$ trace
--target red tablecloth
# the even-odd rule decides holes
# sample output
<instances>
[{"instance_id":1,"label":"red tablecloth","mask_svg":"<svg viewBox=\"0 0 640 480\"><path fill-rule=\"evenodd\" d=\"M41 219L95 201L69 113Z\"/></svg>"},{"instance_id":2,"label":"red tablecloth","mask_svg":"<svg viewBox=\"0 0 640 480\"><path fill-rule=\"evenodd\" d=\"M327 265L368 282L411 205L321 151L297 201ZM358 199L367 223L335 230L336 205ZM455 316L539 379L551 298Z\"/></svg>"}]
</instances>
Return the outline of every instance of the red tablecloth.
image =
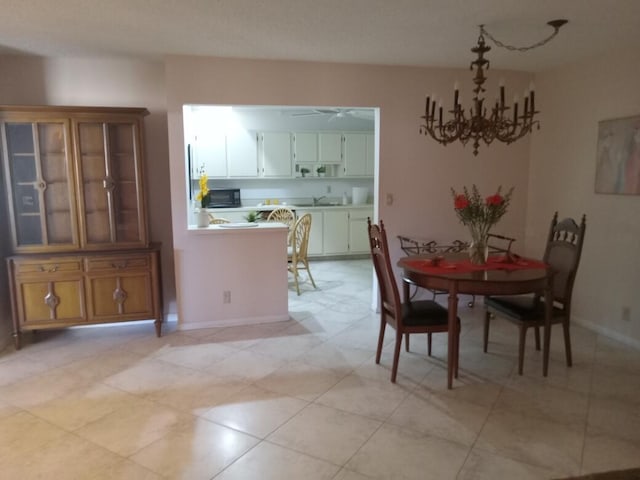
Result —
<instances>
[{"instance_id":1,"label":"red tablecloth","mask_svg":"<svg viewBox=\"0 0 640 480\"><path fill-rule=\"evenodd\" d=\"M549 267L544 262L537 260L519 257L514 259L509 259L502 255L494 255L489 257L487 263L483 265L472 264L468 259L449 261L442 259L434 265L434 259L410 259L406 260L406 264L413 268L429 273L438 274L442 274L454 272L461 273L468 273L476 271L497 270L543 269Z\"/></svg>"}]
</instances>

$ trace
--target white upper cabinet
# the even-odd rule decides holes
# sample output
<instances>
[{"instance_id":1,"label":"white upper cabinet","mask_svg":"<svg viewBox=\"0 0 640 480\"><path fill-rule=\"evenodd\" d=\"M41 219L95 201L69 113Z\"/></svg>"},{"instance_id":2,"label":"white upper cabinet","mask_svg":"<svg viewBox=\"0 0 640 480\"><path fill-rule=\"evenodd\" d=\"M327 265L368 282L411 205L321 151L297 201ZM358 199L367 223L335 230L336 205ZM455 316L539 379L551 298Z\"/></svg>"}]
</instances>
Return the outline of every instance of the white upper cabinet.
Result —
<instances>
[{"instance_id":1,"label":"white upper cabinet","mask_svg":"<svg viewBox=\"0 0 640 480\"><path fill-rule=\"evenodd\" d=\"M353 176L362 177L374 175L374 162L375 156L373 135L368 133L345 133L343 141L344 173L345 176Z\"/></svg>"},{"instance_id":2,"label":"white upper cabinet","mask_svg":"<svg viewBox=\"0 0 640 480\"><path fill-rule=\"evenodd\" d=\"M195 176L198 176L201 168L203 168L208 177L227 177L228 173L227 164L227 157L226 136L223 134L218 134L214 132L205 136L201 136L197 138L194 144L194 163L193 167Z\"/></svg>"},{"instance_id":3,"label":"white upper cabinet","mask_svg":"<svg viewBox=\"0 0 640 480\"><path fill-rule=\"evenodd\" d=\"M227 145L228 171L229 177L258 177L258 171L257 139L255 134L248 131L240 130L235 133L227 135Z\"/></svg>"},{"instance_id":4,"label":"white upper cabinet","mask_svg":"<svg viewBox=\"0 0 640 480\"><path fill-rule=\"evenodd\" d=\"M318 134L319 150L319 163L324 164L337 164L342 163L342 133L327 133L323 132Z\"/></svg>"},{"instance_id":5,"label":"white upper cabinet","mask_svg":"<svg viewBox=\"0 0 640 480\"><path fill-rule=\"evenodd\" d=\"M318 134L314 132L315 133L302 132L304 133L297 132L299 133L293 133L293 157L295 163L318 163L319 158L318 151Z\"/></svg>"},{"instance_id":6,"label":"white upper cabinet","mask_svg":"<svg viewBox=\"0 0 640 480\"><path fill-rule=\"evenodd\" d=\"M262 163L262 176L267 177L292 177L292 171L291 134L288 132L264 132L260 134L261 144L260 148Z\"/></svg>"}]
</instances>

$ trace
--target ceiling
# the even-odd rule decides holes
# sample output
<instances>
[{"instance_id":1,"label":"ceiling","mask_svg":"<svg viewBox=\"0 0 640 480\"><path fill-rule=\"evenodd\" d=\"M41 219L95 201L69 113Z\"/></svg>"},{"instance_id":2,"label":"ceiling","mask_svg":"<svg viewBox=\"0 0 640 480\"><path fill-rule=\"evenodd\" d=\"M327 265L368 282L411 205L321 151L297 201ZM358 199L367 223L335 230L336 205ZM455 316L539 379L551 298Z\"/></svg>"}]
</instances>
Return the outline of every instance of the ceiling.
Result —
<instances>
[{"instance_id":1,"label":"ceiling","mask_svg":"<svg viewBox=\"0 0 640 480\"><path fill-rule=\"evenodd\" d=\"M549 44L525 53L494 47L488 56L494 68L539 71L623 49L637 48L640 43L640 0L270 0L0 0L0 53L27 54L58 57L129 57L159 59L168 54L359 63L418 66L468 67L474 57L469 50L477 41L479 24L504 43L520 46L533 44L552 32L545 22L564 17L570 21Z\"/></svg>"}]
</instances>

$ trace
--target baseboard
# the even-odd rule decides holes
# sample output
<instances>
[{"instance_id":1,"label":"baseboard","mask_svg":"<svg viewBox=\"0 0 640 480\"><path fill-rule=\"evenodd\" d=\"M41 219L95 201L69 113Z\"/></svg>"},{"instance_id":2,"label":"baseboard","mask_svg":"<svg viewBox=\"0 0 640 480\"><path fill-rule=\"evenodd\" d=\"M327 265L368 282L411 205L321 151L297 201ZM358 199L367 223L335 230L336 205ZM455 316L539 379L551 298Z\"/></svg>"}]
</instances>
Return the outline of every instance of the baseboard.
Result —
<instances>
[{"instance_id":1,"label":"baseboard","mask_svg":"<svg viewBox=\"0 0 640 480\"><path fill-rule=\"evenodd\" d=\"M289 314L285 315L279 315L259 317L239 318L202 322L186 323L186 324L178 322L177 330L190 330L206 328L252 325L285 321L290 319Z\"/></svg>"},{"instance_id":2,"label":"baseboard","mask_svg":"<svg viewBox=\"0 0 640 480\"><path fill-rule=\"evenodd\" d=\"M606 337L610 338L635 349L640 350L640 340L628 337L621 333L606 327L582 319L574 315L572 319L572 323L583 327Z\"/></svg>"}]
</instances>

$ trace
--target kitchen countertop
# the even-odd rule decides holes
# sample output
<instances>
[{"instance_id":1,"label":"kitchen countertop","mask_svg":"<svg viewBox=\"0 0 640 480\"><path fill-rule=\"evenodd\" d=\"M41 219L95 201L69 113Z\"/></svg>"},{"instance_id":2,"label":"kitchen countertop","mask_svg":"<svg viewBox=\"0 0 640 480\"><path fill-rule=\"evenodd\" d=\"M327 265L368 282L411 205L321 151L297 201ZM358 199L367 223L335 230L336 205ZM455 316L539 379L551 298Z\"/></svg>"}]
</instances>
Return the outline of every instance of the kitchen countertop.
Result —
<instances>
[{"instance_id":1,"label":"kitchen countertop","mask_svg":"<svg viewBox=\"0 0 640 480\"><path fill-rule=\"evenodd\" d=\"M293 210L313 210L336 209L342 209L373 208L373 204L350 204L344 205L340 204L322 205L313 206L311 205L280 204L276 205L266 205L246 206L231 208L217 208L207 209L208 212L239 212L262 211L270 211L282 207L289 208Z\"/></svg>"}]
</instances>

